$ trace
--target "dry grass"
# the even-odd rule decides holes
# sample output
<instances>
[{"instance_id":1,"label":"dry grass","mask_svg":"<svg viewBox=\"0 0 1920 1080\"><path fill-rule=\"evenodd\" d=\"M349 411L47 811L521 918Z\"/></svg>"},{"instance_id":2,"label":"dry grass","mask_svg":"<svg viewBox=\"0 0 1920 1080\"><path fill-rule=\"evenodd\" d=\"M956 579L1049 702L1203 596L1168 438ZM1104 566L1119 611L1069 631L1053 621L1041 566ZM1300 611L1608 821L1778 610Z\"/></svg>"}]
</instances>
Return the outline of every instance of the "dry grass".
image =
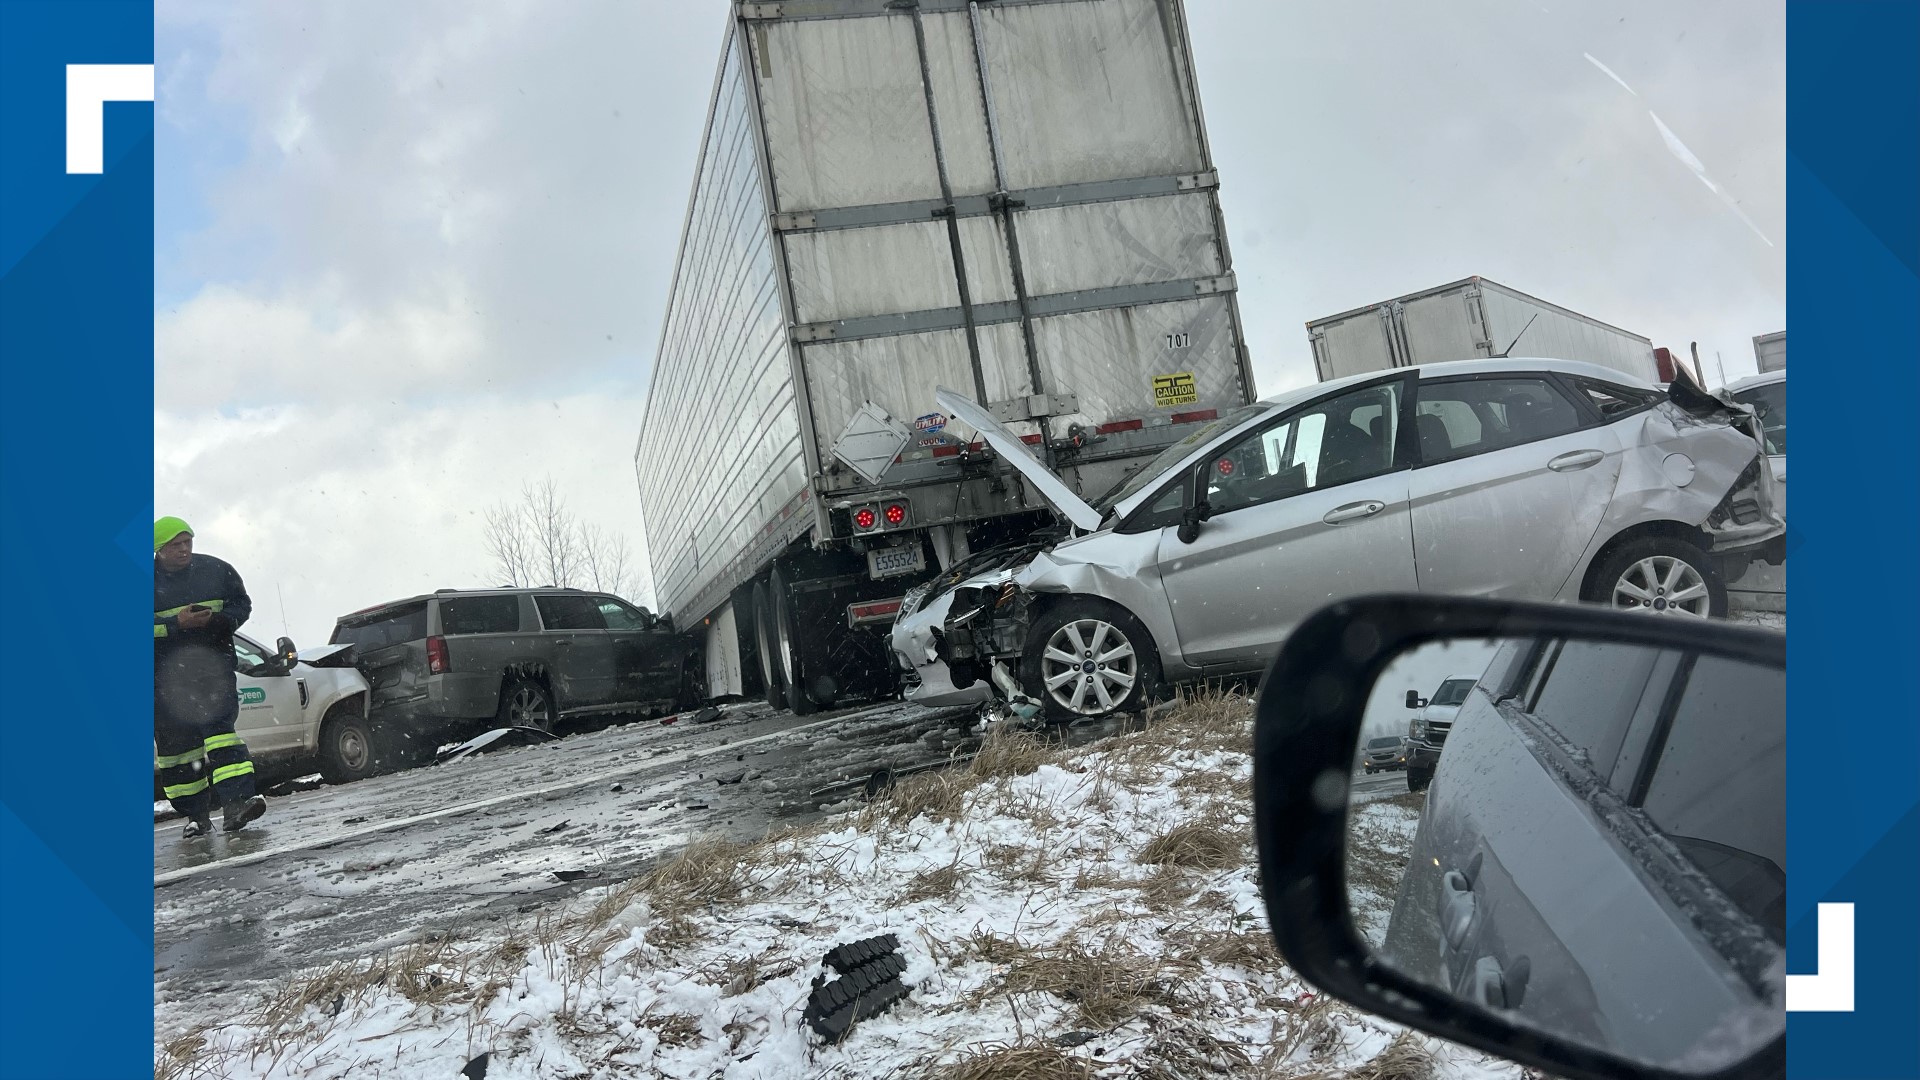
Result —
<instances>
[{"instance_id":1,"label":"dry grass","mask_svg":"<svg viewBox=\"0 0 1920 1080\"><path fill-rule=\"evenodd\" d=\"M1430 1080L1434 1072L1435 1060L1431 1051L1422 1040L1411 1031L1404 1031L1382 1053L1350 1072L1350 1080Z\"/></svg>"},{"instance_id":2,"label":"dry grass","mask_svg":"<svg viewBox=\"0 0 1920 1080\"><path fill-rule=\"evenodd\" d=\"M983 739L977 752L968 765L967 774L977 780L1014 777L1030 774L1059 755L1060 750L1041 737L1031 732L1015 730L1009 725L1002 724L992 729Z\"/></svg>"},{"instance_id":3,"label":"dry grass","mask_svg":"<svg viewBox=\"0 0 1920 1080\"><path fill-rule=\"evenodd\" d=\"M966 873L955 859L953 863L919 874L912 879L897 903L912 903L948 897L956 892Z\"/></svg>"},{"instance_id":4,"label":"dry grass","mask_svg":"<svg viewBox=\"0 0 1920 1080\"><path fill-rule=\"evenodd\" d=\"M1273 946L1270 934L1263 928L1225 930L1184 928L1166 932L1161 936L1177 950L1175 955L1189 962L1207 961L1216 964L1234 966L1257 972L1278 972L1284 967Z\"/></svg>"},{"instance_id":5,"label":"dry grass","mask_svg":"<svg viewBox=\"0 0 1920 1080\"><path fill-rule=\"evenodd\" d=\"M1187 822L1173 827L1144 846L1138 857L1139 862L1150 865L1204 869L1218 869L1245 864L1247 837L1206 822Z\"/></svg>"},{"instance_id":6,"label":"dry grass","mask_svg":"<svg viewBox=\"0 0 1920 1080\"><path fill-rule=\"evenodd\" d=\"M1192 1077L1212 1075L1232 1075L1243 1073L1252 1063L1246 1052L1236 1045L1215 1038L1201 1025L1191 1021L1175 1020L1157 1026L1150 1043L1137 1055L1132 1076L1145 1080L1185 1080Z\"/></svg>"},{"instance_id":7,"label":"dry grass","mask_svg":"<svg viewBox=\"0 0 1920 1080\"><path fill-rule=\"evenodd\" d=\"M871 802L861 813L859 826L870 831L876 824L903 825L923 815L933 821L951 821L960 818L966 794L975 784L970 776L947 769L910 776L894 784L880 797Z\"/></svg>"},{"instance_id":8,"label":"dry grass","mask_svg":"<svg viewBox=\"0 0 1920 1080\"><path fill-rule=\"evenodd\" d=\"M1076 1004L1080 1021L1088 1027L1109 1028L1128 1020L1149 1004L1174 1002L1174 994L1158 963L1115 938L1097 949L1076 941L1024 951L1009 962L998 988L1007 993L1046 993Z\"/></svg>"},{"instance_id":9,"label":"dry grass","mask_svg":"<svg viewBox=\"0 0 1920 1080\"><path fill-rule=\"evenodd\" d=\"M927 1071L924 1065L916 1066L912 1075L932 1077L936 1080L1093 1080L1096 1074L1088 1063L1067 1053L1051 1043L1028 1037L1012 1043L982 1044L967 1048L958 1061Z\"/></svg>"}]
</instances>

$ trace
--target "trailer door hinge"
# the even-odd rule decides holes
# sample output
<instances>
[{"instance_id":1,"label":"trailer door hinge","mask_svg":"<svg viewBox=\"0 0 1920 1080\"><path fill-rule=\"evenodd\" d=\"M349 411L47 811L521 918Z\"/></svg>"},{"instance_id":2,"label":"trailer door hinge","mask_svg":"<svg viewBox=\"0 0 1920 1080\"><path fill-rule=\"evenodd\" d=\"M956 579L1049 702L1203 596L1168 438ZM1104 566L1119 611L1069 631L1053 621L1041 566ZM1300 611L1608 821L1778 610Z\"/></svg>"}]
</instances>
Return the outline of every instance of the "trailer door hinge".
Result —
<instances>
[{"instance_id":1,"label":"trailer door hinge","mask_svg":"<svg viewBox=\"0 0 1920 1080\"><path fill-rule=\"evenodd\" d=\"M833 323L802 324L794 327L791 333L792 339L797 343L808 343L835 339L837 335L837 328Z\"/></svg>"},{"instance_id":2,"label":"trailer door hinge","mask_svg":"<svg viewBox=\"0 0 1920 1080\"><path fill-rule=\"evenodd\" d=\"M1195 280L1194 285L1196 295L1209 295L1232 291L1236 288L1236 276L1231 273L1217 276L1202 278Z\"/></svg>"},{"instance_id":3,"label":"trailer door hinge","mask_svg":"<svg viewBox=\"0 0 1920 1080\"><path fill-rule=\"evenodd\" d=\"M1034 395L992 403L988 407L995 418L1003 422L1016 422L1045 417L1071 415L1078 412L1077 394L1056 394L1052 395Z\"/></svg>"},{"instance_id":4,"label":"trailer door hinge","mask_svg":"<svg viewBox=\"0 0 1920 1080\"><path fill-rule=\"evenodd\" d=\"M785 212L773 214L773 228L779 232L788 232L815 229L817 220L814 214L810 213Z\"/></svg>"},{"instance_id":5,"label":"trailer door hinge","mask_svg":"<svg viewBox=\"0 0 1920 1080\"><path fill-rule=\"evenodd\" d=\"M778 20L781 16L781 5L776 3L741 2L739 6L739 14L742 19L751 20Z\"/></svg>"},{"instance_id":6,"label":"trailer door hinge","mask_svg":"<svg viewBox=\"0 0 1920 1080\"><path fill-rule=\"evenodd\" d=\"M1219 179L1217 170L1211 170L1206 172L1177 176L1175 180L1177 190L1183 192L1211 189L1219 187Z\"/></svg>"}]
</instances>

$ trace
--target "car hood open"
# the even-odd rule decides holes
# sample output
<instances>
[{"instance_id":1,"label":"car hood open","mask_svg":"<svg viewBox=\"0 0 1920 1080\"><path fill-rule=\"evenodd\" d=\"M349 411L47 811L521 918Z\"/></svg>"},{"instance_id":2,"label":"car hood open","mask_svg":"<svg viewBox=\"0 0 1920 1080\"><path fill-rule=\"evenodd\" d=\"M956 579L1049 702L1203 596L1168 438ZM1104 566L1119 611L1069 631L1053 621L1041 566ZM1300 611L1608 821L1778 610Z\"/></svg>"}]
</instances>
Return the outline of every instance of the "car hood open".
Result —
<instances>
[{"instance_id":1,"label":"car hood open","mask_svg":"<svg viewBox=\"0 0 1920 1080\"><path fill-rule=\"evenodd\" d=\"M982 406L950 389L938 387L934 398L947 412L975 429L986 443L1017 469L1056 510L1077 528L1090 532L1099 529L1102 515L1073 492L1061 478L1036 459L1023 441L1008 430Z\"/></svg>"}]
</instances>

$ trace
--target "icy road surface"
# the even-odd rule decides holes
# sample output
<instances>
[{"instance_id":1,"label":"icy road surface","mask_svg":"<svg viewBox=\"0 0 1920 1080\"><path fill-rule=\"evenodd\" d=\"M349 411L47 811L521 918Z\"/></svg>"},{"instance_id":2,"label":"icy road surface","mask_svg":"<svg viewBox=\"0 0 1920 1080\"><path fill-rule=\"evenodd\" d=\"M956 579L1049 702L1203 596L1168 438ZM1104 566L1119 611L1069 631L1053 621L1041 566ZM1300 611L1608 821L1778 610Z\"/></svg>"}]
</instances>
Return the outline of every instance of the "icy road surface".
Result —
<instances>
[{"instance_id":1,"label":"icy road surface","mask_svg":"<svg viewBox=\"0 0 1920 1080\"><path fill-rule=\"evenodd\" d=\"M905 772L966 756L978 742L972 713L890 703L821 718L773 714L764 705L734 705L708 724L646 720L350 784L271 798L268 815L238 836L185 842L179 818L155 822L155 1003L181 1022L248 1006L264 986L304 968L365 957L446 929L499 921L578 891L630 877L699 835L759 838L772 824L812 821L828 810L858 805L868 778L882 768ZM1073 729L1076 744L1119 729L1098 723Z\"/></svg>"}]
</instances>

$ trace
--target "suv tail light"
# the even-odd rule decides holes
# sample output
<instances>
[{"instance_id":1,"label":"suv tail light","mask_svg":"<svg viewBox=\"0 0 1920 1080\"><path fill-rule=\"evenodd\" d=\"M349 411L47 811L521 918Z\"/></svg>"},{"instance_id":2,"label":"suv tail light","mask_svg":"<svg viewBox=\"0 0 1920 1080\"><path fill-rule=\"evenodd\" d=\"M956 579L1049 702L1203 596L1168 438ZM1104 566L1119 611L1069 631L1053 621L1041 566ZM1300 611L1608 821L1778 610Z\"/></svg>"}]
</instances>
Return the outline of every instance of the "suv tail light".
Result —
<instances>
[{"instance_id":1,"label":"suv tail light","mask_svg":"<svg viewBox=\"0 0 1920 1080\"><path fill-rule=\"evenodd\" d=\"M430 636L425 640L429 673L435 675L447 673L450 667L446 639L440 636Z\"/></svg>"}]
</instances>

